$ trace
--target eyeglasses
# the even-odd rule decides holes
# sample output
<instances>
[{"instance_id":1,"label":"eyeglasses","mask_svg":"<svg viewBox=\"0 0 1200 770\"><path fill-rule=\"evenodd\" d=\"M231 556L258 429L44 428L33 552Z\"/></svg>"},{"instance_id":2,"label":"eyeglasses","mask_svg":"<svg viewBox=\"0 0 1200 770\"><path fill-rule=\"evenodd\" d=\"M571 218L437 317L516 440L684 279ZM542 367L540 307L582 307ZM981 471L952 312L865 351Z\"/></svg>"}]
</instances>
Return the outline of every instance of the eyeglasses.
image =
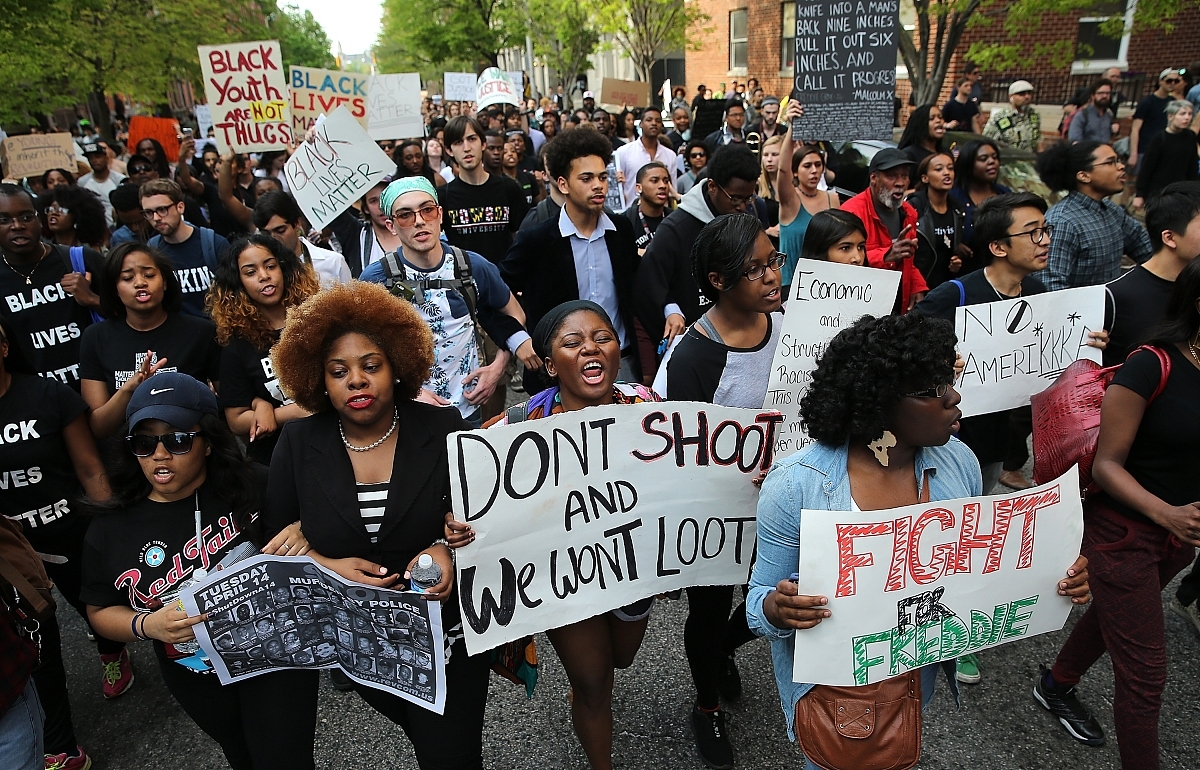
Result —
<instances>
[{"instance_id":1,"label":"eyeglasses","mask_svg":"<svg viewBox=\"0 0 1200 770\"><path fill-rule=\"evenodd\" d=\"M787 259L787 255L781 252L776 252L774 256L768 260L766 264L755 265L749 269L741 273L742 276L751 281L756 281L764 277L768 268L773 270L779 272Z\"/></svg>"},{"instance_id":2,"label":"eyeglasses","mask_svg":"<svg viewBox=\"0 0 1200 770\"><path fill-rule=\"evenodd\" d=\"M414 225L416 217L419 213L422 221L427 223L435 221L440 215L441 207L434 204L428 204L414 211L405 209L394 213L391 218L394 223L401 227L410 227Z\"/></svg>"},{"instance_id":3,"label":"eyeglasses","mask_svg":"<svg viewBox=\"0 0 1200 770\"><path fill-rule=\"evenodd\" d=\"M921 391L905 393L905 397L920 398L935 398L940 399L945 397L951 389L951 384L942 384Z\"/></svg>"},{"instance_id":4,"label":"eyeglasses","mask_svg":"<svg viewBox=\"0 0 1200 770\"><path fill-rule=\"evenodd\" d=\"M45 209L46 214L55 214L64 215L70 213L68 209L56 204L50 204Z\"/></svg>"},{"instance_id":5,"label":"eyeglasses","mask_svg":"<svg viewBox=\"0 0 1200 770\"><path fill-rule=\"evenodd\" d=\"M177 204L172 204L167 206L162 206L151 209L143 209L142 212L143 216L148 220L152 220L156 217L165 218L169 212L173 210Z\"/></svg>"},{"instance_id":6,"label":"eyeglasses","mask_svg":"<svg viewBox=\"0 0 1200 770\"><path fill-rule=\"evenodd\" d=\"M193 432L174 432L160 435L138 434L127 436L125 440L132 454L140 458L148 457L154 454L160 442L171 455L182 455L187 454L192 450L194 437L203 435L203 431Z\"/></svg>"},{"instance_id":7,"label":"eyeglasses","mask_svg":"<svg viewBox=\"0 0 1200 770\"><path fill-rule=\"evenodd\" d=\"M1111 166L1123 165L1119 157L1115 156L1108 160L1100 162L1091 163L1091 168L1094 169L1098 167L1113 165Z\"/></svg>"},{"instance_id":8,"label":"eyeglasses","mask_svg":"<svg viewBox=\"0 0 1200 770\"><path fill-rule=\"evenodd\" d=\"M0 227L10 227L14 222L18 222L22 224L30 224L37 220L36 214L30 213L23 213L14 217L4 216L0 216Z\"/></svg>"},{"instance_id":9,"label":"eyeglasses","mask_svg":"<svg viewBox=\"0 0 1200 770\"><path fill-rule=\"evenodd\" d=\"M735 196L730 194L725 188L714 181L714 183L729 200L732 205L737 206L745 205L751 201L754 196Z\"/></svg>"},{"instance_id":10,"label":"eyeglasses","mask_svg":"<svg viewBox=\"0 0 1200 770\"><path fill-rule=\"evenodd\" d=\"M1045 240L1050 239L1054 230L1054 225L1048 225L1036 228L1022 232L1007 234L1006 238L1015 238L1024 235L1028 235L1033 244L1041 244Z\"/></svg>"}]
</instances>

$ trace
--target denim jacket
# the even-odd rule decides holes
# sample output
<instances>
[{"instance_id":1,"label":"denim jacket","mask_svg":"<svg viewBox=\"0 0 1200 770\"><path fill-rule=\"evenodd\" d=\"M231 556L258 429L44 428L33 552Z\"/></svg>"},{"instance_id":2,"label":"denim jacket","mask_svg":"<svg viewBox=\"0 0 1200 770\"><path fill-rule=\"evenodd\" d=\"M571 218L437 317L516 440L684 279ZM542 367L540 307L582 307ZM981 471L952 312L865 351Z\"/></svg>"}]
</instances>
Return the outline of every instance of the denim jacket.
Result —
<instances>
[{"instance_id":1,"label":"denim jacket","mask_svg":"<svg viewBox=\"0 0 1200 770\"><path fill-rule=\"evenodd\" d=\"M763 610L764 600L780 581L795 573L799 564L800 510L852 511L851 490L847 467L848 444L837 446L815 442L801 451L776 464L763 482L757 510L758 536L755 561L746 602L749 628L756 634L770 639L776 680L789 737L795 741L794 718L796 704L814 685L792 682L793 661L795 650L795 630L777 628L768 621ZM915 470L918 487L929 469L931 501L977 496L983 493L980 467L972 452L955 437L945 445L920 449L915 456ZM935 681L928 674L936 674L936 667L925 667L932 669L922 675L926 682ZM933 695L930 686L924 697Z\"/></svg>"}]
</instances>

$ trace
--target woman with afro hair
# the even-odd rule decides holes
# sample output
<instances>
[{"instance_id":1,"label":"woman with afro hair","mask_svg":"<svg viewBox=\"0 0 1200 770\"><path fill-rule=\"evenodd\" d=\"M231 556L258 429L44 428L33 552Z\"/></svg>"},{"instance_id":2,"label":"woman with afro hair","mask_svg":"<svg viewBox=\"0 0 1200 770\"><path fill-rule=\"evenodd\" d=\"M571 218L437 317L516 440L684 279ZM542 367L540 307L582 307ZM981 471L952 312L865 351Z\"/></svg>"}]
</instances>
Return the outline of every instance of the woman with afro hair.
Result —
<instances>
[{"instance_id":1,"label":"woman with afro hair","mask_svg":"<svg viewBox=\"0 0 1200 770\"><path fill-rule=\"evenodd\" d=\"M971 451L953 436L960 418L959 395L954 389L956 340L951 323L914 313L901 316L864 317L832 339L819 359L810 387L801 400L800 410L806 431L816 442L775 465L764 481L758 507L758 540L746 610L752 631L771 640L775 672L789 736L796 739L796 706L814 685L792 682L795 634L830 617L826 596L807 595L791 577L798 563L801 509L839 511L891 509L917 503L982 495L980 468ZM1054 589L1077 605L1090 601L1085 558L1079 557ZM932 698L938 667L945 667L954 691L953 661L925 666L921 671L923 705Z\"/></svg>"},{"instance_id":2,"label":"woman with afro hair","mask_svg":"<svg viewBox=\"0 0 1200 770\"><path fill-rule=\"evenodd\" d=\"M50 187L38 200L46 223L46 231L53 244L70 247L87 246L97 249L103 249L108 242L109 232L104 206L99 197L91 191L73 184Z\"/></svg>"},{"instance_id":3,"label":"woman with afro hair","mask_svg":"<svg viewBox=\"0 0 1200 770\"><path fill-rule=\"evenodd\" d=\"M319 291L319 282L313 268L272 237L259 233L237 241L220 257L206 301L207 309L216 326L217 341L222 345L220 402L233 433L248 441L248 455L255 461L269 465L280 427L289 420L305 416L309 413L282 394L269 357L271 348L278 341L288 309L297 306Z\"/></svg>"},{"instance_id":4,"label":"woman with afro hair","mask_svg":"<svg viewBox=\"0 0 1200 770\"><path fill-rule=\"evenodd\" d=\"M413 307L378 285L352 281L320 292L292 310L270 357L283 392L312 415L285 423L271 460L264 529L268 538L298 518L317 562L347 579L374 588L403 588L419 556L428 553L441 570L441 580L424 591L428 598L442 602L447 695L442 716L381 690L354 684L363 700L407 732L421 769L482 770L482 728L488 688L490 653L468 656L462 634L451 554L442 536L444 516L449 506L450 481L446 438L451 433L472 429L456 410L413 401L433 364L433 337L427 324ZM442 640L434 640L434 654L442 654Z\"/></svg>"}]
</instances>

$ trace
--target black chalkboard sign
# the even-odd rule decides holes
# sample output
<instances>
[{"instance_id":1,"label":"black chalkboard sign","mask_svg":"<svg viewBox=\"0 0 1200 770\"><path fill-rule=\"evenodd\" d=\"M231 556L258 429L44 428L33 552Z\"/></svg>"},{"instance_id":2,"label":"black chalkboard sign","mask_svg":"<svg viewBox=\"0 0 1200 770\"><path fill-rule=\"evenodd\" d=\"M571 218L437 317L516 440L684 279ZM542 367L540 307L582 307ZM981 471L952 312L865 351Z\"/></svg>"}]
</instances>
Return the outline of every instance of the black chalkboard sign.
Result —
<instances>
[{"instance_id":1,"label":"black chalkboard sign","mask_svg":"<svg viewBox=\"0 0 1200 770\"><path fill-rule=\"evenodd\" d=\"M892 134L899 24L899 0L799 0L796 5L795 56L793 98L801 101L805 114L793 127L794 139L844 141L858 139L891 140Z\"/></svg>"}]
</instances>

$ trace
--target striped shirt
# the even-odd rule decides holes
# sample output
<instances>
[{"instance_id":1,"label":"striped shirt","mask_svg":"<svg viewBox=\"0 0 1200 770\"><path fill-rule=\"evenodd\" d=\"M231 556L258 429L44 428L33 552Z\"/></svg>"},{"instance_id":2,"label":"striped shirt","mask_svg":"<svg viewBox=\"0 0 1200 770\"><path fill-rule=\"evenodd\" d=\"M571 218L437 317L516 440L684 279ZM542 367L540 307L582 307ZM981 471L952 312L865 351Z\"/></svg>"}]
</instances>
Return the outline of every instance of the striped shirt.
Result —
<instances>
[{"instance_id":1,"label":"striped shirt","mask_svg":"<svg viewBox=\"0 0 1200 770\"><path fill-rule=\"evenodd\" d=\"M367 484L357 483L357 495L360 514L366 530L370 537L372 543L378 543L378 534L383 520L388 494L389 482L384 482Z\"/></svg>"}]
</instances>

